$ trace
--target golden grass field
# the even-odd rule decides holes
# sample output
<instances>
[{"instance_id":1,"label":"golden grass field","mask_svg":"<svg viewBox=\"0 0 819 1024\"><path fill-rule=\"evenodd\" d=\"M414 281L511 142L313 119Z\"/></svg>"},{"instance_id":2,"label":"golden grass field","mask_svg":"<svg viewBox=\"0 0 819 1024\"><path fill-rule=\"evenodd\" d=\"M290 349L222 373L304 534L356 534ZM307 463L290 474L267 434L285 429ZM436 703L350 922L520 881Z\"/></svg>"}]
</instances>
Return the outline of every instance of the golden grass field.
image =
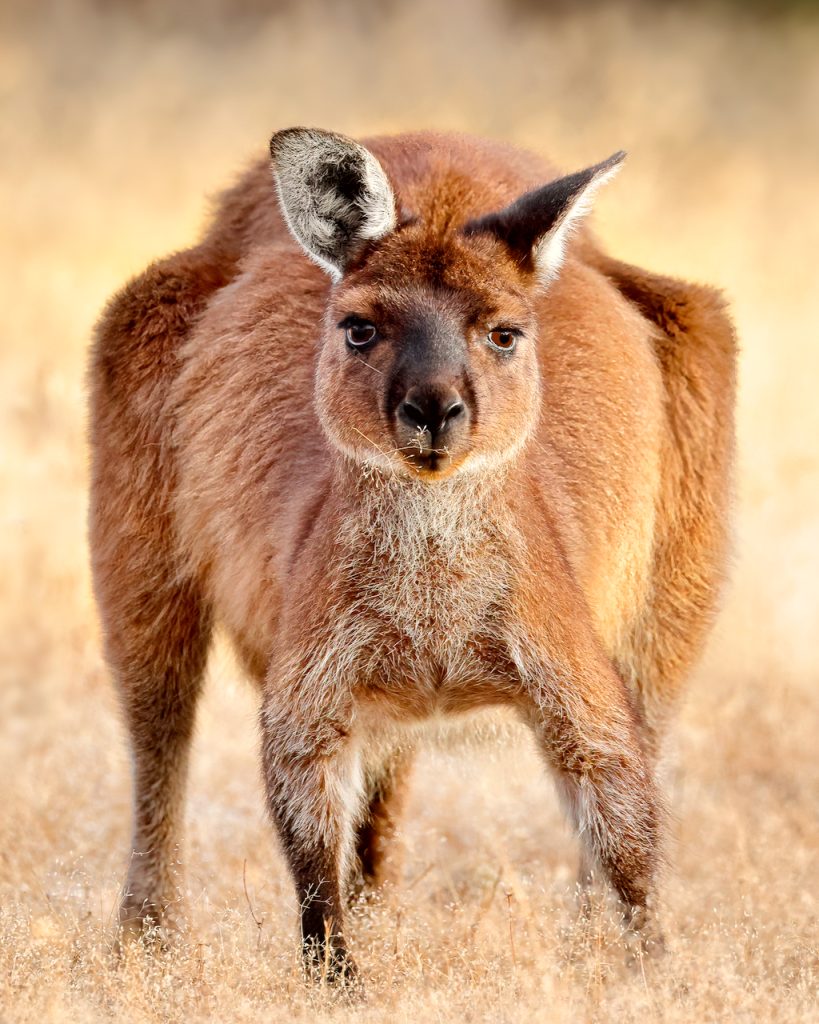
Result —
<instances>
[{"instance_id":1,"label":"golden grass field","mask_svg":"<svg viewBox=\"0 0 819 1024\"><path fill-rule=\"evenodd\" d=\"M817 1021L819 830L819 216L819 18L807 4L792 14L751 16L739 6L558 5L548 16L521 2L506 9L486 0L348 9L312 3L265 15L263 3L205 3L194 17L154 2L90 6L68 1L31 7L8 1L0 11L0 309L2 510L0 596L0 1022L340 1021L360 1022ZM576 928L572 887L577 852L544 772L526 742L422 757L403 836L409 854L403 888L354 914L353 942L369 986L366 1002L346 1005L302 986L296 958L294 898L265 817L256 758L255 698L221 646L214 660L195 745L184 883L190 931L164 960L131 954L117 967L107 953L129 842L129 766L115 698L103 664L87 569L84 365L91 328L107 296L151 259L190 242L204 221L207 195L227 183L277 128L301 122L357 133L441 126L500 136L549 154L568 171L626 147L628 165L600 200L596 225L610 248L635 263L723 286L731 299L742 344L735 568L723 615L679 719L671 800L675 825L662 914L671 950L662 961L627 968L616 924L600 914L589 931Z\"/></svg>"}]
</instances>

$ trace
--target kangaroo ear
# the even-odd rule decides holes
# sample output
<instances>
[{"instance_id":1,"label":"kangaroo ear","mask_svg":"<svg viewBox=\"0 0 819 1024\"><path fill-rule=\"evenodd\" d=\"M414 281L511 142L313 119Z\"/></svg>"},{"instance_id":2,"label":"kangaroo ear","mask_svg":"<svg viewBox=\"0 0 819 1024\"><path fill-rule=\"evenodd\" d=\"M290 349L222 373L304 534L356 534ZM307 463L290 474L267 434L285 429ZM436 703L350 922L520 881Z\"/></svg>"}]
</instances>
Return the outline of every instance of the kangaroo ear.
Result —
<instances>
[{"instance_id":1,"label":"kangaroo ear","mask_svg":"<svg viewBox=\"0 0 819 1024\"><path fill-rule=\"evenodd\" d=\"M312 259L335 279L339 278L350 259L365 241L380 239L394 229L396 221L395 200L392 188L380 163L364 146L342 135L315 129L291 128L273 134L270 145L274 177L282 210L291 232Z\"/></svg>"},{"instance_id":2,"label":"kangaroo ear","mask_svg":"<svg viewBox=\"0 0 819 1024\"><path fill-rule=\"evenodd\" d=\"M493 234L505 243L524 268L534 273L545 284L556 277L563 262L566 242L574 225L590 210L593 199L598 189L615 175L626 154L621 150L597 165L556 180L538 189L526 193L503 210L469 222L463 230L468 234L485 232Z\"/></svg>"}]
</instances>

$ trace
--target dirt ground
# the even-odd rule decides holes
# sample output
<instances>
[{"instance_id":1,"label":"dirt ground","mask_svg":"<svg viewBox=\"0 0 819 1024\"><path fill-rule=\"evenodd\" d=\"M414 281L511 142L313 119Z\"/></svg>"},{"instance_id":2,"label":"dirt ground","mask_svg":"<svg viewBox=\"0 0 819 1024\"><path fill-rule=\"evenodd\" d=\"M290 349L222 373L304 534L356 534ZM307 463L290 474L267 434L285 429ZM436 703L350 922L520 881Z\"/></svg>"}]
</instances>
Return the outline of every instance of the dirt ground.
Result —
<instances>
[{"instance_id":1,"label":"dirt ground","mask_svg":"<svg viewBox=\"0 0 819 1024\"><path fill-rule=\"evenodd\" d=\"M819 423L819 273L819 18L810 4L775 16L729 5L547 4L422 1L414 6L205 3L193 23L181 4L56 2L31 8L13 0L0 8L0 367L0 566L0 1020L7 1022L291 1021L800 1021L817 1020L817 866L819 862ZM617 925L603 913L581 931L574 910L575 843L563 821L550 783L524 735L455 752L430 751L419 763L404 832L408 863L402 889L355 911L352 939L369 986L366 1002L349 1006L303 987L295 959L295 899L264 815L258 768L255 698L221 645L214 658L195 745L183 878L190 927L177 948L158 961L134 953L115 966L107 951L129 843L129 765L116 703L101 657L87 566L84 366L90 332L105 298L149 260L192 241L206 216L206 196L228 183L277 128L303 122L358 134L442 126L503 137L546 153L570 171L626 147L631 155L619 179L600 198L596 224L609 249L634 262L725 287L742 341L735 567L723 614L679 719L670 789L675 831L662 909L670 950L662 961L627 967Z\"/></svg>"}]
</instances>

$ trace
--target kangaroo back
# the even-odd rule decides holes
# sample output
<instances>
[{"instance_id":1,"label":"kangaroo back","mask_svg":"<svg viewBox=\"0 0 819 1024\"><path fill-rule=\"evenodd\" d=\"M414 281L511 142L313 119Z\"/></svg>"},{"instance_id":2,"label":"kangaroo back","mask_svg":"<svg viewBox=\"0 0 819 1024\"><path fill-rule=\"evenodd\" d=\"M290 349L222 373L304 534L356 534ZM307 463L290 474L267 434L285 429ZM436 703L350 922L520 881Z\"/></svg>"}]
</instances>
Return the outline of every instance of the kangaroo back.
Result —
<instances>
[{"instance_id":1,"label":"kangaroo back","mask_svg":"<svg viewBox=\"0 0 819 1024\"><path fill-rule=\"evenodd\" d=\"M662 456L661 494L658 501L651 595L645 618L632 637L633 662L621 666L645 698L647 714L655 730L660 733L714 619L727 569L730 538L737 342L723 296L715 289L651 273L596 252L592 261L654 327L654 347L662 374L668 432Z\"/></svg>"}]
</instances>

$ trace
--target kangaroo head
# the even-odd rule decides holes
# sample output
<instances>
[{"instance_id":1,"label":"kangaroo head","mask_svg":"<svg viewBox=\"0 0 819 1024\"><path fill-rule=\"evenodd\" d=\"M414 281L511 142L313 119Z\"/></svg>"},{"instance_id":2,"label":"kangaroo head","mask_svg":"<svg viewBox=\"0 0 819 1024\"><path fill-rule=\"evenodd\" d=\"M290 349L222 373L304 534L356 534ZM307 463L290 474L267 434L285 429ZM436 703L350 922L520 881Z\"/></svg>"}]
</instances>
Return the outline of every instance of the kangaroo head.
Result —
<instances>
[{"instance_id":1,"label":"kangaroo head","mask_svg":"<svg viewBox=\"0 0 819 1024\"><path fill-rule=\"evenodd\" d=\"M504 464L525 444L538 415L540 391L535 307L539 293L560 273L568 231L585 212L596 189L615 172L624 154L524 194L503 209L482 216L481 183L442 177L414 186L410 196L397 196L382 165L368 149L343 135L296 127L277 133L271 141L274 173L283 214L297 242L333 278L316 381L316 400L322 426L331 442L351 459L432 481L455 473Z\"/></svg>"}]
</instances>

